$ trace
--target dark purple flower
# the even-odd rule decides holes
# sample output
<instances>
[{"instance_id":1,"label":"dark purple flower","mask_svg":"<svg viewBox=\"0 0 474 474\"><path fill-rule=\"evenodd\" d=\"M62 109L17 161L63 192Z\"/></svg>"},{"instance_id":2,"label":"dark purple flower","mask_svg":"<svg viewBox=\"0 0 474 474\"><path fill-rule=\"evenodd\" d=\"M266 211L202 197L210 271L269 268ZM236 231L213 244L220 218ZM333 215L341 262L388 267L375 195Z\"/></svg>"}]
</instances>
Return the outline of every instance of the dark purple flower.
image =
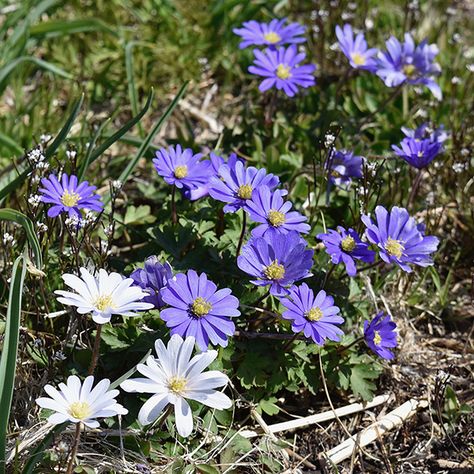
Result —
<instances>
[{"instance_id":1,"label":"dark purple flower","mask_svg":"<svg viewBox=\"0 0 474 474\"><path fill-rule=\"evenodd\" d=\"M433 142L431 138L422 139L407 137L401 141L400 146L392 145L392 148L398 156L399 156L412 166L418 169L421 169L429 165L443 150L443 144L437 140Z\"/></svg>"},{"instance_id":2,"label":"dark purple flower","mask_svg":"<svg viewBox=\"0 0 474 474\"><path fill-rule=\"evenodd\" d=\"M383 311L380 311L370 323L366 320L364 323L364 337L367 344L372 351L380 357L387 359L392 359L395 355L387 348L393 348L397 346L397 342L396 323L392 321L389 315L385 315Z\"/></svg>"},{"instance_id":3,"label":"dark purple flower","mask_svg":"<svg viewBox=\"0 0 474 474\"><path fill-rule=\"evenodd\" d=\"M248 274L258 278L250 281L255 285L264 286L270 285L270 294L277 296L283 296L289 293L288 287L298 280L309 277L313 261L313 250L306 249L307 244L296 231L291 231L286 234L269 233L263 237L252 237L243 248L241 254L237 260L238 267Z\"/></svg>"},{"instance_id":4,"label":"dark purple flower","mask_svg":"<svg viewBox=\"0 0 474 474\"><path fill-rule=\"evenodd\" d=\"M258 89L262 92L266 91L272 87L276 87L279 90L283 89L287 96L293 97L298 90L298 86L305 88L315 85L315 79L312 74L317 67L312 64L298 66L306 57L305 53L299 53L294 45L287 48L282 47L277 50L272 50L268 49L264 51L254 50L255 59L253 65L249 67L249 72L253 74L265 77Z\"/></svg>"},{"instance_id":5,"label":"dark purple flower","mask_svg":"<svg viewBox=\"0 0 474 474\"><path fill-rule=\"evenodd\" d=\"M242 37L243 41L238 45L241 50L251 45L264 45L273 48L285 44L294 44L306 41L302 36L305 32L305 28L301 25L297 23L292 23L285 25L288 19L284 18L280 20L275 19L268 23L262 23L252 20L243 23L243 28L234 28L233 32Z\"/></svg>"},{"instance_id":6,"label":"dark purple flower","mask_svg":"<svg viewBox=\"0 0 474 474\"><path fill-rule=\"evenodd\" d=\"M227 288L217 290L217 286L213 282L209 281L204 273L198 275L194 270L190 270L185 274L181 273L176 275L174 279L168 281L168 285L161 291L162 299L171 307L161 310L160 316L171 330L172 335L177 334L184 338L190 336L194 337L201 350L206 351L210 342L214 345L219 345L226 347L228 343L227 337L233 335L236 327L230 318L240 315L238 299L231 295L231 290Z\"/></svg>"},{"instance_id":7,"label":"dark purple flower","mask_svg":"<svg viewBox=\"0 0 474 474\"><path fill-rule=\"evenodd\" d=\"M91 185L86 181L79 184L78 179L75 175L68 176L65 172L62 176L60 183L55 175L51 175L47 178L40 180L43 187L39 189L42 202L53 204L47 213L49 217L55 217L64 212L68 212L70 218L74 216L80 219L81 215L80 209L84 209L99 212L104 208L100 196L94 194L96 187Z\"/></svg>"},{"instance_id":8,"label":"dark purple flower","mask_svg":"<svg viewBox=\"0 0 474 474\"><path fill-rule=\"evenodd\" d=\"M259 187L265 185L272 189L276 187L279 183L279 177L267 173L265 169L258 169L251 166L247 168L243 162L236 160L223 165L219 169L219 177L212 177L209 181L209 193L214 199L228 203L224 208L224 212L235 212L242 208L246 208L247 201L251 199L255 190Z\"/></svg>"},{"instance_id":9,"label":"dark purple flower","mask_svg":"<svg viewBox=\"0 0 474 474\"><path fill-rule=\"evenodd\" d=\"M340 309L334 305L334 299L321 289L315 297L312 290L304 283L299 286L293 286L289 295L280 300L282 304L287 310L282 313L282 317L288 320L292 320L292 330L296 333L303 331L305 336L312 339L317 345L323 345L326 339L338 342L343 331L335 325L344 323L344 319L338 315Z\"/></svg>"},{"instance_id":10,"label":"dark purple flower","mask_svg":"<svg viewBox=\"0 0 474 474\"><path fill-rule=\"evenodd\" d=\"M156 157L153 161L155 168L159 175L163 177L166 182L171 185L175 185L177 188L194 189L205 184L208 180L210 163L207 161L200 161L202 154L194 154L190 148L183 150L181 146L177 144L176 148L171 146L168 149L162 148L156 152Z\"/></svg>"},{"instance_id":11,"label":"dark purple flower","mask_svg":"<svg viewBox=\"0 0 474 474\"><path fill-rule=\"evenodd\" d=\"M439 51L435 44L428 45L425 39L416 47L410 34L406 33L404 43L400 43L393 35L386 43L387 51L378 53L377 75L382 78L388 87L395 87L401 84L406 83L414 85L425 85L439 101L442 97L441 89L433 78L441 72L440 66L433 60Z\"/></svg>"},{"instance_id":12,"label":"dark purple flower","mask_svg":"<svg viewBox=\"0 0 474 474\"><path fill-rule=\"evenodd\" d=\"M431 128L428 123L424 123L415 129L411 129L406 127L402 127L401 129L405 136L411 138L422 140L423 139L430 139L431 142L435 142L444 143L448 138L448 134L445 129L443 125L437 128Z\"/></svg>"},{"instance_id":13,"label":"dark purple flower","mask_svg":"<svg viewBox=\"0 0 474 474\"><path fill-rule=\"evenodd\" d=\"M322 240L326 248L326 253L331 256L331 261L335 264L344 263L347 272L350 277L355 276L357 272L354 259L361 260L368 263L374 262L375 252L369 250L367 243L362 242L356 231L350 228L346 230L342 227L338 226L337 231L330 229L325 233L318 234L317 237Z\"/></svg>"},{"instance_id":14,"label":"dark purple flower","mask_svg":"<svg viewBox=\"0 0 474 474\"><path fill-rule=\"evenodd\" d=\"M351 25L345 24L342 30L339 26L336 26L336 34L341 50L348 59L352 67L358 69L364 69L373 72L376 68L376 61L374 57L378 51L376 48L368 48L367 43L362 33L358 33L355 38Z\"/></svg>"},{"instance_id":15,"label":"dark purple flower","mask_svg":"<svg viewBox=\"0 0 474 474\"><path fill-rule=\"evenodd\" d=\"M339 186L347 185L351 183L351 178L361 178L363 175L362 171L363 157L344 150L341 151L333 150L329 162L329 179L332 184Z\"/></svg>"},{"instance_id":16,"label":"dark purple flower","mask_svg":"<svg viewBox=\"0 0 474 474\"><path fill-rule=\"evenodd\" d=\"M418 265L424 267L432 265L433 261L430 254L436 251L439 241L435 236L425 236L424 231L416 223L414 218L410 217L406 209L397 207L393 207L389 213L383 206L377 206L375 210L376 220L375 225L369 216L362 216L362 220L367 228L366 233L368 240L378 246L379 254L382 259L387 263L395 263L407 272L411 272L410 264Z\"/></svg>"},{"instance_id":17,"label":"dark purple flower","mask_svg":"<svg viewBox=\"0 0 474 474\"><path fill-rule=\"evenodd\" d=\"M304 222L308 219L301 214L295 211L289 211L292 207L292 203L283 199L284 191L276 189L272 191L266 186L260 186L253 194L252 199L247 202L247 210L251 219L262 224L252 230L252 235L259 238L269 232L285 234L293 230L302 233L308 233L310 230L310 226Z\"/></svg>"},{"instance_id":18,"label":"dark purple flower","mask_svg":"<svg viewBox=\"0 0 474 474\"><path fill-rule=\"evenodd\" d=\"M153 304L158 309L165 305L161 296L161 291L173 277L173 273L172 268L168 262L161 264L156 256L151 256L146 259L143 270L142 268L134 270L130 276L134 281L136 286L140 287L150 295L142 299L142 301Z\"/></svg>"}]
</instances>

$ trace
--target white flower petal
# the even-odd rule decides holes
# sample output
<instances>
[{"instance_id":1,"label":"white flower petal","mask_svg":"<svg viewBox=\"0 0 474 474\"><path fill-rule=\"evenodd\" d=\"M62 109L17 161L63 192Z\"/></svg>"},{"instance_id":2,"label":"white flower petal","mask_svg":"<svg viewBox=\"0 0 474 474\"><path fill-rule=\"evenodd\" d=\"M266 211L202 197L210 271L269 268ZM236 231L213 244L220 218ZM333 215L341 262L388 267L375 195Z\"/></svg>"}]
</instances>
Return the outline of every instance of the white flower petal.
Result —
<instances>
[{"instance_id":1,"label":"white flower petal","mask_svg":"<svg viewBox=\"0 0 474 474\"><path fill-rule=\"evenodd\" d=\"M52 424L60 424L70 419L68 415L60 413L54 413L48 417L48 422Z\"/></svg>"},{"instance_id":2,"label":"white flower petal","mask_svg":"<svg viewBox=\"0 0 474 474\"><path fill-rule=\"evenodd\" d=\"M134 379L129 379L121 383L120 387L127 392L134 393L158 393L162 392L163 385L158 384L154 381L147 378L136 378Z\"/></svg>"},{"instance_id":3,"label":"white flower petal","mask_svg":"<svg viewBox=\"0 0 474 474\"><path fill-rule=\"evenodd\" d=\"M165 407L168 403L168 399L167 394L158 394L153 396L144 404L140 410L138 417L140 424L144 426L149 424L155 421L159 416Z\"/></svg>"},{"instance_id":4,"label":"white flower petal","mask_svg":"<svg viewBox=\"0 0 474 474\"><path fill-rule=\"evenodd\" d=\"M179 398L174 406L176 425L177 430L180 435L184 437L188 436L192 433L193 427L193 421L192 412L190 407L188 403L183 398Z\"/></svg>"},{"instance_id":5,"label":"white flower petal","mask_svg":"<svg viewBox=\"0 0 474 474\"><path fill-rule=\"evenodd\" d=\"M58 403L57 401L50 398L43 397L39 397L41 398L36 399L36 403L42 408L44 408L52 410L66 415L68 414L67 409L67 407L63 404Z\"/></svg>"},{"instance_id":6,"label":"white flower petal","mask_svg":"<svg viewBox=\"0 0 474 474\"><path fill-rule=\"evenodd\" d=\"M189 379L197 375L203 371L207 367L212 363L217 356L217 351L213 350L209 350L209 351L199 354L193 357L189 363L185 376Z\"/></svg>"},{"instance_id":7,"label":"white flower petal","mask_svg":"<svg viewBox=\"0 0 474 474\"><path fill-rule=\"evenodd\" d=\"M231 408L232 402L228 396L221 392L210 390L203 390L201 391L191 391L186 393L186 398L192 399L197 401L212 408L221 409L219 410Z\"/></svg>"},{"instance_id":8,"label":"white flower petal","mask_svg":"<svg viewBox=\"0 0 474 474\"><path fill-rule=\"evenodd\" d=\"M228 377L220 371L207 371L209 372L201 373L191 378L190 378L187 386L189 390L207 390L212 389L226 385L229 381Z\"/></svg>"}]
</instances>

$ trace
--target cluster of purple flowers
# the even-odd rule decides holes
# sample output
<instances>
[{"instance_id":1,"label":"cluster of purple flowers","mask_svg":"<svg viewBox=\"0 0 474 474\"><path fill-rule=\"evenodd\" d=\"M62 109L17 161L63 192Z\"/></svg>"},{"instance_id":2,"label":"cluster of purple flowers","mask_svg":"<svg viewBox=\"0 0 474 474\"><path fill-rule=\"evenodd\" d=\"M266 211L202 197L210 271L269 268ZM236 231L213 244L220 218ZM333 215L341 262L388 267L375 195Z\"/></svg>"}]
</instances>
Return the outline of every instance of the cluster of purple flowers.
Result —
<instances>
[{"instance_id":1,"label":"cluster of purple flowers","mask_svg":"<svg viewBox=\"0 0 474 474\"><path fill-rule=\"evenodd\" d=\"M386 42L386 51L379 51L375 48L369 48L362 32L355 36L352 27L346 23L343 28L336 26L336 34L340 49L349 60L351 66L356 69L364 69L376 74L383 80L386 86L395 87L405 84L426 86L439 101L442 97L442 92L435 79L441 70L439 65L435 62L435 58L438 53L438 47L434 44L429 45L425 39L419 45L415 45L413 38L409 33L405 34L403 43L393 36Z\"/></svg>"},{"instance_id":2,"label":"cluster of purple flowers","mask_svg":"<svg viewBox=\"0 0 474 474\"><path fill-rule=\"evenodd\" d=\"M292 97L297 93L299 87L306 88L313 86L315 82L314 73L316 66L312 64L301 64L307 55L303 52L299 52L295 44L304 43L305 39L301 36L305 33L305 28L297 23L286 24L286 19L278 20L274 19L269 23L260 23L256 21L244 22L243 27L233 29L234 33L240 36L243 40L240 44L241 49L253 45L267 47L262 51L254 48L254 62L249 68L249 72L264 78L259 87L260 92L264 92L271 88L284 91L287 96ZM285 43L291 46L284 47Z\"/></svg>"}]
</instances>

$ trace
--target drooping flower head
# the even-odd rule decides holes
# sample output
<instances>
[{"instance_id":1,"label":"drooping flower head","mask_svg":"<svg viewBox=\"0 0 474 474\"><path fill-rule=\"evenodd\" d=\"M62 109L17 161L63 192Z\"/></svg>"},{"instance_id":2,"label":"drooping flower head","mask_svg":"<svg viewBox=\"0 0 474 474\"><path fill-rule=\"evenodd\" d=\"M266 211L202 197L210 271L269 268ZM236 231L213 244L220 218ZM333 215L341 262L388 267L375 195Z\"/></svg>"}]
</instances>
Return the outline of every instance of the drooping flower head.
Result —
<instances>
[{"instance_id":1,"label":"drooping flower head","mask_svg":"<svg viewBox=\"0 0 474 474\"><path fill-rule=\"evenodd\" d=\"M47 213L49 217L55 217L64 212L68 212L70 218L75 217L81 220L81 209L89 210L99 212L104 208L100 196L94 194L96 187L91 185L86 181L78 183L78 178L74 175L69 176L63 172L60 183L55 175L51 175L47 178L43 178L41 181L43 188L39 188L38 192L40 193L42 202L52 204Z\"/></svg>"},{"instance_id":2,"label":"drooping flower head","mask_svg":"<svg viewBox=\"0 0 474 474\"><path fill-rule=\"evenodd\" d=\"M114 399L119 395L119 390L109 390L111 380L103 379L93 388L94 380L94 376L88 376L81 385L80 379L75 374L67 378L67 384L59 383L59 390L48 384L43 388L49 397L40 397L35 402L41 407L56 412L49 416L48 422L55 425L63 423L67 421L74 423L81 423L91 428L95 428L99 427L99 422L95 419L100 418L107 418L118 415L124 415L129 412Z\"/></svg>"},{"instance_id":3,"label":"drooping flower head","mask_svg":"<svg viewBox=\"0 0 474 474\"><path fill-rule=\"evenodd\" d=\"M194 337L189 337L184 340L176 334L171 337L167 348L160 339L155 342L155 349L158 357L149 356L145 364L138 364L137 369L144 377L124 381L121 385L122 390L133 393L148 393L153 394L145 403L139 411L138 420L143 426L155 422L168 404L174 405L175 420L177 431L181 436L186 437L190 435L193 429L193 422L192 411L186 399L191 399L210 407L221 410L230 408L232 404L231 400L223 393L214 389L225 386L228 382L228 377L221 372L213 370L202 373L204 369L210 365L217 356L217 351L212 350L198 354L191 358L195 341Z\"/></svg>"},{"instance_id":4,"label":"drooping flower head","mask_svg":"<svg viewBox=\"0 0 474 474\"><path fill-rule=\"evenodd\" d=\"M416 138L406 137L401 141L400 146L392 145L392 148L398 156L405 160L409 164L417 169L421 169L429 165L443 150L443 144L438 141L432 141L431 138L420 139Z\"/></svg>"},{"instance_id":5,"label":"drooping flower head","mask_svg":"<svg viewBox=\"0 0 474 474\"><path fill-rule=\"evenodd\" d=\"M344 319L338 315L340 309L334 305L334 299L326 294L324 290L319 291L317 295L304 283L299 286L293 286L289 296L280 300L282 304L286 309L282 314L283 319L292 320L292 329L295 333L304 332L305 337L310 338L318 345L323 345L326 339L334 341L339 341L340 337L344 332L335 325L344 323Z\"/></svg>"},{"instance_id":6,"label":"drooping flower head","mask_svg":"<svg viewBox=\"0 0 474 474\"><path fill-rule=\"evenodd\" d=\"M279 178L272 174L268 174L264 168L258 169L252 166L246 168L244 163L238 160L222 165L219 169L220 178L213 176L209 182L209 193L214 199L228 203L224 208L224 212L235 212L242 208L246 209L246 204L252 197L254 192L258 187L266 185L271 189L275 188L279 183Z\"/></svg>"},{"instance_id":7,"label":"drooping flower head","mask_svg":"<svg viewBox=\"0 0 474 474\"><path fill-rule=\"evenodd\" d=\"M274 19L268 23L263 23L253 20L244 22L242 28L234 28L233 32L240 37L244 40L238 45L241 50L251 45L263 45L272 48L286 44L294 44L306 42L304 38L305 27L296 22L286 25L288 19L284 18L280 20Z\"/></svg>"},{"instance_id":8,"label":"drooping flower head","mask_svg":"<svg viewBox=\"0 0 474 474\"><path fill-rule=\"evenodd\" d=\"M289 211L292 207L292 203L283 199L284 193L281 189L270 190L267 186L260 186L253 194L252 199L247 202L247 208L249 215L252 220L261 224L252 230L252 235L256 237L264 236L267 233L276 233L285 234L292 230L301 233L308 233L310 229L309 225L304 222L308 219L301 214L295 211Z\"/></svg>"},{"instance_id":9,"label":"drooping flower head","mask_svg":"<svg viewBox=\"0 0 474 474\"><path fill-rule=\"evenodd\" d=\"M345 24L342 29L340 26L336 26L336 35L338 39L339 46L341 50L348 59L352 67L358 69L364 69L373 72L376 68L376 61L374 57L378 51L376 48L368 48L367 43L364 37L363 33L358 33L355 37L351 25Z\"/></svg>"},{"instance_id":10,"label":"drooping flower head","mask_svg":"<svg viewBox=\"0 0 474 474\"><path fill-rule=\"evenodd\" d=\"M394 206L389 213L383 206L377 206L375 210L376 222L374 223L368 215L362 216L362 220L367 228L366 234L369 241L378 246L379 256L387 263L394 263L407 272L411 272L410 264L425 267L434 264L430 254L436 251L439 242L437 238L433 236L425 236L424 232L421 227L416 224L414 218L410 217L406 209Z\"/></svg>"},{"instance_id":11,"label":"drooping flower head","mask_svg":"<svg viewBox=\"0 0 474 474\"><path fill-rule=\"evenodd\" d=\"M337 186L343 186L351 183L351 178L361 178L363 175L362 169L363 161L363 157L361 156L354 155L353 152L333 150L329 160L329 179L331 183Z\"/></svg>"},{"instance_id":12,"label":"drooping flower head","mask_svg":"<svg viewBox=\"0 0 474 474\"><path fill-rule=\"evenodd\" d=\"M130 278L133 279L135 285L139 286L146 292L148 296L144 297L142 301L150 303L158 309L165 305L161 296L161 291L173 277L173 273L171 265L167 262L161 263L156 256L151 256L146 259L143 269L141 268L135 270L130 274Z\"/></svg>"},{"instance_id":13,"label":"drooping flower head","mask_svg":"<svg viewBox=\"0 0 474 474\"><path fill-rule=\"evenodd\" d=\"M72 274L64 274L62 277L67 286L71 287L75 292L60 290L54 291L59 296L58 301L66 305L76 307L79 314L92 313L92 319L98 324L104 324L109 322L112 315L136 316L135 311L147 310L153 308L153 304L141 300L149 295L139 287L135 286L133 278L126 278L115 272L108 273L103 269L99 269L99 275L95 278L86 268L80 268L81 278Z\"/></svg>"},{"instance_id":14,"label":"drooping flower head","mask_svg":"<svg viewBox=\"0 0 474 474\"><path fill-rule=\"evenodd\" d=\"M264 92L273 87L279 90L283 90L287 96L292 97L298 92L298 87L306 88L315 85L315 79L313 73L317 67L313 64L299 65L306 57L304 52L299 53L294 45L287 48L281 47L277 50L268 49L264 51L254 50L255 59L253 64L249 68L249 72L265 78L261 83L259 87L260 92Z\"/></svg>"},{"instance_id":15,"label":"drooping flower head","mask_svg":"<svg viewBox=\"0 0 474 474\"><path fill-rule=\"evenodd\" d=\"M361 260L365 262L370 263L374 261L375 253L368 248L368 243L362 242L356 231L350 228L347 230L338 225L337 231L330 229L325 233L318 234L317 238L322 240L325 246L326 253L331 257L331 261L335 264L344 263L347 272L350 277L355 276L357 272L354 259Z\"/></svg>"},{"instance_id":16,"label":"drooping flower head","mask_svg":"<svg viewBox=\"0 0 474 474\"><path fill-rule=\"evenodd\" d=\"M383 311L380 311L370 323L366 320L364 323L364 339L371 350L380 357L387 359L392 359L395 355L387 348L393 348L397 346L397 340L396 323L392 321L390 315L385 315Z\"/></svg>"},{"instance_id":17,"label":"drooping flower head","mask_svg":"<svg viewBox=\"0 0 474 474\"><path fill-rule=\"evenodd\" d=\"M401 43L393 35L386 43L387 51L378 53L377 75L382 78L388 87L395 87L401 84L406 83L414 85L425 85L439 101L442 97L441 89L433 78L441 72L440 66L435 61L435 57L439 52L438 47L434 44L428 45L425 39L416 47L413 39L409 33L405 33L405 42Z\"/></svg>"},{"instance_id":18,"label":"drooping flower head","mask_svg":"<svg viewBox=\"0 0 474 474\"><path fill-rule=\"evenodd\" d=\"M411 129L407 127L401 127L402 131L406 137L422 140L425 139L430 139L431 142L436 142L443 143L447 140L449 136L443 125L437 128L432 128L428 123L424 123L415 129Z\"/></svg>"},{"instance_id":19,"label":"drooping flower head","mask_svg":"<svg viewBox=\"0 0 474 474\"><path fill-rule=\"evenodd\" d=\"M277 296L286 296L289 292L289 288L296 281L309 277L313 261L313 250L306 249L307 244L297 231L291 231L286 234L269 233L262 237L252 237L243 248L237 262L239 268L256 279L250 282L256 285L263 286L270 285L270 294Z\"/></svg>"},{"instance_id":20,"label":"drooping flower head","mask_svg":"<svg viewBox=\"0 0 474 474\"><path fill-rule=\"evenodd\" d=\"M183 150L181 146L177 145L176 147L170 146L168 149L162 148L156 152L156 156L153 160L154 165L157 172L168 184L173 185L180 189L194 189L205 184L208 180L210 163L207 161L201 161L202 153L194 154L192 150L188 148Z\"/></svg>"},{"instance_id":21,"label":"drooping flower head","mask_svg":"<svg viewBox=\"0 0 474 474\"><path fill-rule=\"evenodd\" d=\"M227 288L217 290L217 286L203 273L199 275L193 270L189 270L186 274L181 273L176 275L174 279L169 281L167 287L162 290L162 300L171 307L162 310L160 316L166 323L167 327L171 328L171 334L178 334L183 337L191 336L195 338L198 345L202 351L207 350L210 341L214 345L227 346L228 342L227 338L235 333L235 326L230 318L240 315L238 299L231 294L231 290Z\"/></svg>"}]
</instances>

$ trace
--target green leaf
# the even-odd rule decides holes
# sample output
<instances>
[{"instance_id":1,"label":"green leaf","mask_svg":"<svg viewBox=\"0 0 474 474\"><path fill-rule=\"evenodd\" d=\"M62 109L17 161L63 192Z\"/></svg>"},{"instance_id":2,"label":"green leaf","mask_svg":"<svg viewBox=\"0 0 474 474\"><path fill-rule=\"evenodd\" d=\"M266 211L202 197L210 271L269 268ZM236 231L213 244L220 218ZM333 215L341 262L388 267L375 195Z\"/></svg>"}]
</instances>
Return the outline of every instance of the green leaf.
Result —
<instances>
[{"instance_id":1,"label":"green leaf","mask_svg":"<svg viewBox=\"0 0 474 474\"><path fill-rule=\"evenodd\" d=\"M118 37L118 33L108 25L102 21L96 18L87 18L85 19L77 19L65 21L61 20L53 20L40 23L31 27L29 31L30 36L35 37L44 37L48 38L77 33L99 31L106 32Z\"/></svg>"},{"instance_id":2,"label":"green leaf","mask_svg":"<svg viewBox=\"0 0 474 474\"><path fill-rule=\"evenodd\" d=\"M278 398L272 397L269 398L260 400L257 409L261 414L262 410L264 412L271 416L272 416L279 413L280 409L276 404Z\"/></svg>"},{"instance_id":3,"label":"green leaf","mask_svg":"<svg viewBox=\"0 0 474 474\"><path fill-rule=\"evenodd\" d=\"M137 225L148 223L152 223L156 220L155 216L151 215L151 209L149 205L141 205L137 207L129 205L127 208L123 223L126 225L132 224Z\"/></svg>"},{"instance_id":4,"label":"green leaf","mask_svg":"<svg viewBox=\"0 0 474 474\"><path fill-rule=\"evenodd\" d=\"M361 396L364 400L369 401L373 399L376 386L372 381L373 379L377 379L380 373L373 365L363 364L353 366L352 369L350 379L351 388L354 394Z\"/></svg>"},{"instance_id":5,"label":"green leaf","mask_svg":"<svg viewBox=\"0 0 474 474\"><path fill-rule=\"evenodd\" d=\"M215 467L211 465L207 464L199 464L195 466L196 471L194 472L201 474L220 474L220 471Z\"/></svg>"}]
</instances>

